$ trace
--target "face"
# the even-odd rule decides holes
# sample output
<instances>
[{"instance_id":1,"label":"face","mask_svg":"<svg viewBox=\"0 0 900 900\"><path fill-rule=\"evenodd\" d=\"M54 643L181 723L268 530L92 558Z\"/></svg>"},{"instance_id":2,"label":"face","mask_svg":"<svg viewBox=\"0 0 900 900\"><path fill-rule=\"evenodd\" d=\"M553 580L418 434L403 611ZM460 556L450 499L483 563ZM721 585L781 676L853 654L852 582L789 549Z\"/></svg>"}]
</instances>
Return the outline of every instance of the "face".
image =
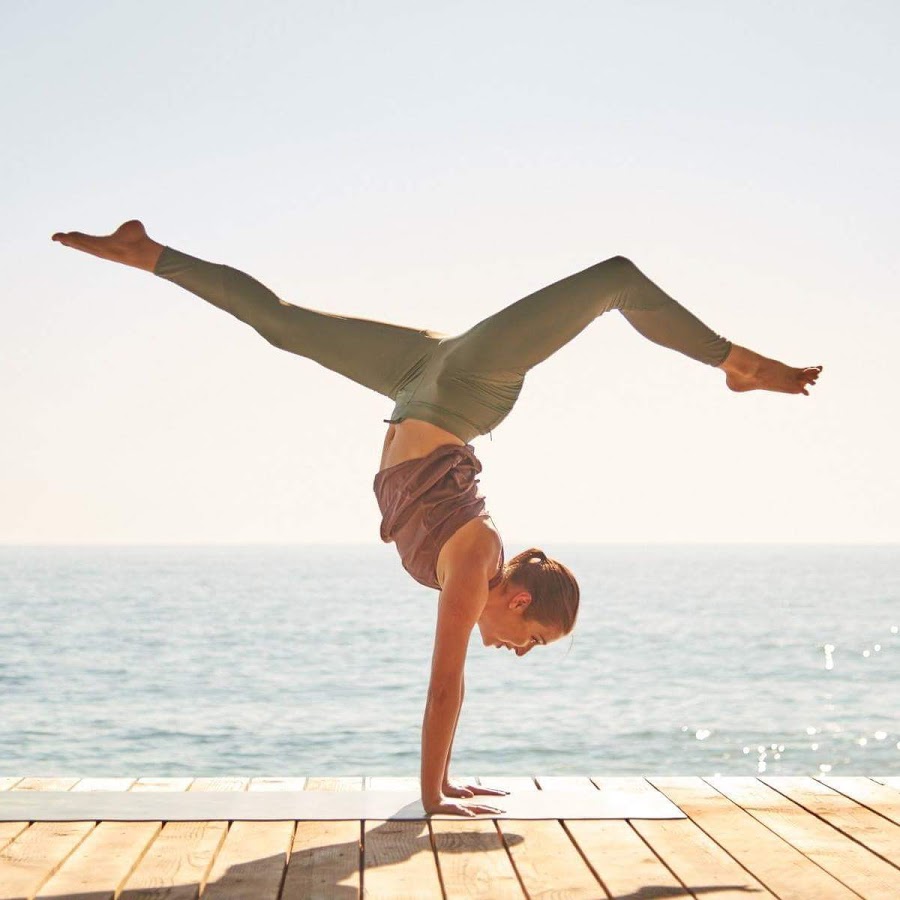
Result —
<instances>
[{"instance_id":1,"label":"face","mask_svg":"<svg viewBox=\"0 0 900 900\"><path fill-rule=\"evenodd\" d=\"M499 648L503 647L515 652L517 656L523 656L537 646L548 644L563 637L560 627L547 625L527 618L528 608L531 602L530 592L510 586L501 586L490 592L488 602L478 622L484 645Z\"/></svg>"}]
</instances>

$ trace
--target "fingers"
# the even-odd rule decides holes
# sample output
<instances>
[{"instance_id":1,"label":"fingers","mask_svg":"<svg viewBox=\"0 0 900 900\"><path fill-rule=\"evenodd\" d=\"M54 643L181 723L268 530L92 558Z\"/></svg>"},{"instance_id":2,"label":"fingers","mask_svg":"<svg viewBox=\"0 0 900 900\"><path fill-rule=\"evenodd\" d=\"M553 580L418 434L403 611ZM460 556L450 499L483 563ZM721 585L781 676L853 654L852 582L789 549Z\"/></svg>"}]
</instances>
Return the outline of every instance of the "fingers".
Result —
<instances>
[{"instance_id":1,"label":"fingers","mask_svg":"<svg viewBox=\"0 0 900 900\"><path fill-rule=\"evenodd\" d=\"M475 793L481 795L506 796L510 793L502 789L492 788L481 786L472 786L470 789Z\"/></svg>"},{"instance_id":2,"label":"fingers","mask_svg":"<svg viewBox=\"0 0 900 900\"><path fill-rule=\"evenodd\" d=\"M464 787L448 786L443 789L444 796L455 798L466 798L471 797L475 794L472 789Z\"/></svg>"},{"instance_id":3,"label":"fingers","mask_svg":"<svg viewBox=\"0 0 900 900\"><path fill-rule=\"evenodd\" d=\"M452 802L445 802L438 805L425 809L428 815L440 814L461 815L467 817L473 817L477 815L502 815L505 811L496 807L484 804L467 804Z\"/></svg>"}]
</instances>

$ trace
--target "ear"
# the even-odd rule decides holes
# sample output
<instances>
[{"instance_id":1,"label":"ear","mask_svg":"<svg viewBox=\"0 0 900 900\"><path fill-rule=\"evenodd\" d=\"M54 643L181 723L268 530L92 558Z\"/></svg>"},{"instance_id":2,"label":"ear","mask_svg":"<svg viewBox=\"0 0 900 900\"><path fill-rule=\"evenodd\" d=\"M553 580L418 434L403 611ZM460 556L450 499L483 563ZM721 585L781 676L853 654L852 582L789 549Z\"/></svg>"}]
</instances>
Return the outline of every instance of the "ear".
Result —
<instances>
[{"instance_id":1,"label":"ear","mask_svg":"<svg viewBox=\"0 0 900 900\"><path fill-rule=\"evenodd\" d=\"M509 600L509 608L515 610L524 612L532 602L532 597L529 591L525 590L519 590Z\"/></svg>"}]
</instances>

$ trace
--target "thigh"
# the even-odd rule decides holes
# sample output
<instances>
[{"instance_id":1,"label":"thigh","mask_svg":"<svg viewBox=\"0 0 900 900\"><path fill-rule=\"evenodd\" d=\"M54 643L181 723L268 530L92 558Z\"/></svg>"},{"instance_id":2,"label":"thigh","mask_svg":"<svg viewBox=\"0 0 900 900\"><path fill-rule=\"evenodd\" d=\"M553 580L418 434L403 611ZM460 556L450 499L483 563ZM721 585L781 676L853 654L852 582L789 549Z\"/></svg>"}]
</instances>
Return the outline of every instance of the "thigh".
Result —
<instances>
[{"instance_id":1,"label":"thigh","mask_svg":"<svg viewBox=\"0 0 900 900\"><path fill-rule=\"evenodd\" d=\"M325 367L393 399L401 388L418 374L443 335L423 329L416 329L380 321L346 316L290 304L280 299L271 289L243 271L227 265L212 263L166 246L154 273L197 295L249 325L274 346L310 359Z\"/></svg>"},{"instance_id":2,"label":"thigh","mask_svg":"<svg viewBox=\"0 0 900 900\"><path fill-rule=\"evenodd\" d=\"M443 335L427 330L412 328L381 321L345 316L291 305L286 311L278 329L277 343L283 349L304 356L337 373L392 399L407 385L420 375Z\"/></svg>"},{"instance_id":3,"label":"thigh","mask_svg":"<svg viewBox=\"0 0 900 900\"><path fill-rule=\"evenodd\" d=\"M480 322L464 333L452 339L454 346L452 353L453 364L461 369L472 372L501 371L523 374L569 342L597 317L608 310L619 308L627 301L627 261L620 257L613 257L549 285L521 299Z\"/></svg>"}]
</instances>

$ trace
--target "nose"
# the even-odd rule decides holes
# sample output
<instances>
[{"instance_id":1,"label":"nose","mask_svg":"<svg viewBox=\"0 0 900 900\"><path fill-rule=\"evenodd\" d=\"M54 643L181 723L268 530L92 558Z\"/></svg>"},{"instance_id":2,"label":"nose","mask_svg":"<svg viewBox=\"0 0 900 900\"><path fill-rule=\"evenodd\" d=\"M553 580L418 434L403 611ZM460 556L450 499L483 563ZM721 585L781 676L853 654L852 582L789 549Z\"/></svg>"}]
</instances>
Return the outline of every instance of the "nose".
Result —
<instances>
[{"instance_id":1,"label":"nose","mask_svg":"<svg viewBox=\"0 0 900 900\"><path fill-rule=\"evenodd\" d=\"M530 644L526 647L522 648L516 648L516 655L520 657L526 655L533 648L534 644Z\"/></svg>"}]
</instances>

